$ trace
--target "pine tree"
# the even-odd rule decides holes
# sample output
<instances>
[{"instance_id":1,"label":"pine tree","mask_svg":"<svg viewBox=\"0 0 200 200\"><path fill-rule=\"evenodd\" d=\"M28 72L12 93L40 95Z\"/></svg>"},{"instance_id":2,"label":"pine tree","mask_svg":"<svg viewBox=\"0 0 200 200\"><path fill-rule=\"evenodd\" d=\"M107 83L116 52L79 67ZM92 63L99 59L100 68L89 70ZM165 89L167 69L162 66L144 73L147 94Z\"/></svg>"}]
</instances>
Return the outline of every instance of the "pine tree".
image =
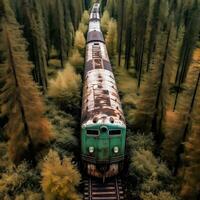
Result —
<instances>
[{"instance_id":1,"label":"pine tree","mask_svg":"<svg viewBox=\"0 0 200 200\"><path fill-rule=\"evenodd\" d=\"M85 9L88 10L89 10L89 9L91 5L91 0L84 0Z\"/></svg>"},{"instance_id":2,"label":"pine tree","mask_svg":"<svg viewBox=\"0 0 200 200\"><path fill-rule=\"evenodd\" d=\"M134 43L134 31L133 31L135 23L134 18L134 0L130 0L132 1L128 2L127 7L127 15L126 26L126 30L125 37L126 35L125 46L125 63L126 69L129 69L130 65L131 55Z\"/></svg>"},{"instance_id":3,"label":"pine tree","mask_svg":"<svg viewBox=\"0 0 200 200\"><path fill-rule=\"evenodd\" d=\"M148 54L147 63L147 69L146 69L148 72L150 63L152 55L152 54L155 50L156 46L156 38L158 30L159 22L160 8L161 0L156 0L154 4L153 12L153 16L151 22L151 27L150 38L148 44L148 52L147 56Z\"/></svg>"},{"instance_id":4,"label":"pine tree","mask_svg":"<svg viewBox=\"0 0 200 200\"><path fill-rule=\"evenodd\" d=\"M136 18L136 24L135 43L135 56L134 61L137 74L138 82L138 89L140 88L142 75L144 60L143 62L144 57L145 45L146 39L147 21L149 13L149 0L144 0L137 2L136 7L137 5Z\"/></svg>"},{"instance_id":5,"label":"pine tree","mask_svg":"<svg viewBox=\"0 0 200 200\"><path fill-rule=\"evenodd\" d=\"M79 29L78 28L79 23L81 19L82 13L83 11L82 2L83 1L79 0L74 1L68 0L69 2L69 8L71 12L70 12L71 14L72 22L75 30Z\"/></svg>"},{"instance_id":6,"label":"pine tree","mask_svg":"<svg viewBox=\"0 0 200 200\"><path fill-rule=\"evenodd\" d=\"M183 173L181 174L183 177L181 192L181 196L185 199L189 199L194 200L198 199L200 191L199 189L200 187L200 175L199 171L200 165L199 153L200 149L199 147L200 137L200 102L199 104L200 96L199 86L200 78L200 73L199 71L198 77L196 81L196 84L191 103L191 108L194 108L193 109L189 111L192 112L190 124L189 129L189 137L187 141L185 143L185 149L184 160Z\"/></svg>"},{"instance_id":7,"label":"pine tree","mask_svg":"<svg viewBox=\"0 0 200 200\"><path fill-rule=\"evenodd\" d=\"M123 37L124 21L124 12L125 4L125 0L122 1L120 0L117 2L119 3L118 10L118 21L117 19L118 25L117 24L118 32L118 66L120 66L121 62L121 57L123 45L122 43L123 41Z\"/></svg>"},{"instance_id":8,"label":"pine tree","mask_svg":"<svg viewBox=\"0 0 200 200\"><path fill-rule=\"evenodd\" d=\"M179 63L176 75L175 83L177 86L177 90L174 105L174 109L175 111L178 99L178 98L180 91L181 84L185 81L190 63L191 63L193 52L198 38L199 30L200 32L200 27L197 27L196 24L199 24L200 20L200 4L198 0L194 0L193 6L186 11L186 15L185 24L186 28L183 40L182 48L181 49Z\"/></svg>"},{"instance_id":9,"label":"pine tree","mask_svg":"<svg viewBox=\"0 0 200 200\"><path fill-rule=\"evenodd\" d=\"M117 17L117 0L107 0L107 5L106 6L109 13L111 17L116 19Z\"/></svg>"},{"instance_id":10,"label":"pine tree","mask_svg":"<svg viewBox=\"0 0 200 200\"><path fill-rule=\"evenodd\" d=\"M54 20L55 32L55 33L51 36L56 38L55 39L54 42L54 46L55 46L59 53L60 61L61 59L61 65L63 69L64 67L64 63L66 59L67 54L66 49L67 51L66 40L66 31L64 17L64 12L63 5L61 0L55 0L55 4L51 7L53 16L52 16ZM55 12L56 10L56 14ZM55 36L58 36L56 37Z\"/></svg>"},{"instance_id":11,"label":"pine tree","mask_svg":"<svg viewBox=\"0 0 200 200\"><path fill-rule=\"evenodd\" d=\"M47 52L45 35L43 19L41 6L38 0L32 2L29 0L21 0L21 4L20 9L22 9L22 20L21 22L24 26L24 34L28 41L30 45L29 46L29 53L31 61L34 63L35 67L33 70L33 75L34 79L42 88L45 93L47 89L48 78L47 75Z\"/></svg>"},{"instance_id":12,"label":"pine tree","mask_svg":"<svg viewBox=\"0 0 200 200\"><path fill-rule=\"evenodd\" d=\"M81 79L80 75L76 73L74 69L70 64L66 64L66 66L64 70L63 71L59 71L56 78L51 80L50 81L48 94L50 98L52 98L61 109L70 112L77 112L80 106L80 97L81 99L80 93L81 83Z\"/></svg>"},{"instance_id":13,"label":"pine tree","mask_svg":"<svg viewBox=\"0 0 200 200\"><path fill-rule=\"evenodd\" d=\"M44 1L39 1L41 2L41 6L42 12L43 22L44 26L43 27L45 36L46 48L46 52L47 50L46 55L47 64L48 66L48 62L50 58L51 47L50 32L49 16L50 14L50 6L48 0L42 0Z\"/></svg>"},{"instance_id":14,"label":"pine tree","mask_svg":"<svg viewBox=\"0 0 200 200\"><path fill-rule=\"evenodd\" d=\"M51 138L51 127L47 119L43 117L44 107L39 93L30 75L31 70L33 66L31 62L28 61L28 57L26 49L27 47L27 43L22 36L19 24L17 23L13 13L7 1L1 0L0 3L0 13L1 37L0 48L3 53L3 57L1 58L0 69L0 81L4 84L1 88L1 99L0 103L1 107L1 115L8 115L8 122L6 125L5 130L9 138L9 148L10 158L17 164L25 158L35 161L35 156L40 146L46 144Z\"/></svg>"},{"instance_id":15,"label":"pine tree","mask_svg":"<svg viewBox=\"0 0 200 200\"><path fill-rule=\"evenodd\" d=\"M199 49L196 49L193 57L193 61L189 68L188 75L187 73L187 78L184 85L185 88L180 95L179 100L176 111L166 111L169 113L168 116L164 116L163 125L162 127L165 135L165 139L162 146L163 148L163 154L171 167L172 165L174 169L174 174L178 173L183 163L182 162L181 158L184 153L184 144L187 140L190 134L190 127L193 122L193 118L191 118L192 112L196 110L195 102L198 101L197 94L198 86L199 82L197 73L200 69L198 64L199 62ZM168 104L168 109L172 107L173 109L173 105ZM172 76L171 80L174 78Z\"/></svg>"},{"instance_id":16,"label":"pine tree","mask_svg":"<svg viewBox=\"0 0 200 200\"><path fill-rule=\"evenodd\" d=\"M109 13L106 9L103 13L103 16L101 18L101 25L102 31L105 35L107 33L110 19L110 17Z\"/></svg>"},{"instance_id":17,"label":"pine tree","mask_svg":"<svg viewBox=\"0 0 200 200\"><path fill-rule=\"evenodd\" d=\"M117 48L117 24L115 20L111 19L108 26L108 31L106 35L105 40L108 52L109 55L111 60L113 59L116 54Z\"/></svg>"},{"instance_id":18,"label":"pine tree","mask_svg":"<svg viewBox=\"0 0 200 200\"><path fill-rule=\"evenodd\" d=\"M159 80L159 85L156 97L155 106L156 112L154 120L156 121L156 123L152 125L157 127L156 128L157 138L156 138L158 143L160 144L163 138L162 138L163 136L161 134L161 125L164 113L164 101L166 93L163 92L164 86L165 88L167 83L164 80L169 78L168 74L165 72L168 70L166 66L166 62L168 58L169 49L171 32L171 24L169 28L169 29L166 35L167 39L166 40L165 49L163 57L163 62L161 62L160 71L161 69ZM165 77L166 76L168 77Z\"/></svg>"},{"instance_id":19,"label":"pine tree","mask_svg":"<svg viewBox=\"0 0 200 200\"><path fill-rule=\"evenodd\" d=\"M81 52L82 54L85 47L86 41L84 35L84 34L81 30L77 30L75 34L74 45L74 47L80 50Z\"/></svg>"},{"instance_id":20,"label":"pine tree","mask_svg":"<svg viewBox=\"0 0 200 200\"><path fill-rule=\"evenodd\" d=\"M73 45L74 33L74 27L72 23L72 19L70 11L70 2L68 1L63 1L64 9L64 22L65 20L64 24L66 24L66 45L67 43L66 48L67 48L66 51L67 56L69 56L70 49L71 49Z\"/></svg>"}]
</instances>

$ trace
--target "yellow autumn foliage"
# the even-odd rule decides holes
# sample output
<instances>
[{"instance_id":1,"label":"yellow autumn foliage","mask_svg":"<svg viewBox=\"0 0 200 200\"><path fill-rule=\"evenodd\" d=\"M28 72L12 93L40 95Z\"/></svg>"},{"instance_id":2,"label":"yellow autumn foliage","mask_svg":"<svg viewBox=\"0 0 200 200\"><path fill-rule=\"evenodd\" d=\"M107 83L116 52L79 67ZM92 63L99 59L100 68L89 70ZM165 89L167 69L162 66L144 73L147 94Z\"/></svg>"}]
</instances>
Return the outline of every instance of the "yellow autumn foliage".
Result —
<instances>
[{"instance_id":1,"label":"yellow autumn foliage","mask_svg":"<svg viewBox=\"0 0 200 200\"><path fill-rule=\"evenodd\" d=\"M101 19L101 26L103 33L107 33L109 25L110 17L109 12L106 10L105 10Z\"/></svg>"},{"instance_id":2,"label":"yellow autumn foliage","mask_svg":"<svg viewBox=\"0 0 200 200\"><path fill-rule=\"evenodd\" d=\"M85 24L81 22L79 24L78 30L79 30L85 34L87 32L88 28L89 27Z\"/></svg>"},{"instance_id":3,"label":"yellow autumn foliage","mask_svg":"<svg viewBox=\"0 0 200 200\"><path fill-rule=\"evenodd\" d=\"M75 34L74 45L74 46L80 50L83 50L85 47L86 41L84 35L84 34L81 30L77 30Z\"/></svg>"},{"instance_id":4,"label":"yellow autumn foliage","mask_svg":"<svg viewBox=\"0 0 200 200\"><path fill-rule=\"evenodd\" d=\"M71 164L71 160L65 156L63 160L61 160L57 152L50 150L49 154L47 156L44 160L42 167L42 180L41 184L45 195L45 199L48 200L62 199L63 200L77 200L81 199L79 195L77 194L76 189L80 181L80 175L76 168Z\"/></svg>"},{"instance_id":5,"label":"yellow autumn foliage","mask_svg":"<svg viewBox=\"0 0 200 200\"><path fill-rule=\"evenodd\" d=\"M78 66L82 66L83 67L84 62L84 58L83 58L78 50L79 49L74 49L72 52L70 58L69 56L69 60L70 64L76 67Z\"/></svg>"},{"instance_id":6,"label":"yellow autumn foliage","mask_svg":"<svg viewBox=\"0 0 200 200\"><path fill-rule=\"evenodd\" d=\"M89 23L89 14L87 10L86 9L83 13L81 20L82 23L86 25Z\"/></svg>"},{"instance_id":7,"label":"yellow autumn foliage","mask_svg":"<svg viewBox=\"0 0 200 200\"><path fill-rule=\"evenodd\" d=\"M112 58L113 57L116 55L117 47L117 24L115 20L110 20L108 27L108 30L105 41L106 43L107 48L109 56Z\"/></svg>"},{"instance_id":8,"label":"yellow autumn foliage","mask_svg":"<svg viewBox=\"0 0 200 200\"><path fill-rule=\"evenodd\" d=\"M48 93L49 97L53 99L62 109L67 110L74 109L78 107L79 107L81 95L80 97L81 82L81 78L80 75L76 74L73 67L69 64L68 63L63 71L59 71L56 78L49 81L49 89Z\"/></svg>"}]
</instances>

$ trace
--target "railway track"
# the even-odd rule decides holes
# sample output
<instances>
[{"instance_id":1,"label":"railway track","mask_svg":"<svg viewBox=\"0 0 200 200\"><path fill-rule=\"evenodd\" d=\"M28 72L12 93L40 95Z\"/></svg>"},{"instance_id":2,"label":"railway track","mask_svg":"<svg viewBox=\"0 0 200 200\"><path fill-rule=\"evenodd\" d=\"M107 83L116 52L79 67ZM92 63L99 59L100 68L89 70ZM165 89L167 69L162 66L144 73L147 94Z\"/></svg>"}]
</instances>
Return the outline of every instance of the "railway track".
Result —
<instances>
[{"instance_id":1,"label":"railway track","mask_svg":"<svg viewBox=\"0 0 200 200\"><path fill-rule=\"evenodd\" d=\"M108 180L104 183L100 180L92 178L87 178L89 179L84 180L84 200L124 200L124 193L122 185L121 179L117 178L115 178Z\"/></svg>"}]
</instances>

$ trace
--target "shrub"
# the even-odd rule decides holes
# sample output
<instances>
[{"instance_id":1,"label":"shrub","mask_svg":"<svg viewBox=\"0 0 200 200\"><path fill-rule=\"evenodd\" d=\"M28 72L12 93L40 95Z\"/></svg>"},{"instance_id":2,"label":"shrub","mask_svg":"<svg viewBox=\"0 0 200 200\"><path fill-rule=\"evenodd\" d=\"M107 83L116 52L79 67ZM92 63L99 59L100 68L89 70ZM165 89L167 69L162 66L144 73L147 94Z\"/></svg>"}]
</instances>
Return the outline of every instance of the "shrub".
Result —
<instances>
[{"instance_id":1,"label":"shrub","mask_svg":"<svg viewBox=\"0 0 200 200\"><path fill-rule=\"evenodd\" d=\"M28 164L25 162L16 167L12 166L7 167L7 168L6 172L2 174L0 181L0 199L4 199L4 197L9 196L14 196L21 193L26 189L32 190L36 191L40 189L40 187L39 183L40 177L38 172L35 168L35 170L29 168Z\"/></svg>"},{"instance_id":2,"label":"shrub","mask_svg":"<svg viewBox=\"0 0 200 200\"><path fill-rule=\"evenodd\" d=\"M173 200L174 196L169 192L159 192L163 190L167 191L171 191L175 184L174 185L173 179L171 173L165 164L160 159L155 157L153 153L155 145L153 139L153 135L151 134L147 135L143 134L136 134L128 138L128 145L130 149L131 158L131 162L129 168L129 174L132 179L137 177L137 186L134 192L130 187L131 195L135 196L139 193L140 197L144 200L153 199L151 200L168 199Z\"/></svg>"},{"instance_id":3,"label":"shrub","mask_svg":"<svg viewBox=\"0 0 200 200\"><path fill-rule=\"evenodd\" d=\"M43 200L43 195L40 193L29 191L25 191L21 194L16 196L15 199L16 200Z\"/></svg>"},{"instance_id":4,"label":"shrub","mask_svg":"<svg viewBox=\"0 0 200 200\"><path fill-rule=\"evenodd\" d=\"M139 177L142 179L147 179L150 177L154 177L162 179L166 179L170 178L170 174L171 175L169 170L164 163L158 161L155 157L151 151L145 150L138 150L140 151L135 151L132 156L131 161L130 168L130 172L134 173Z\"/></svg>"},{"instance_id":5,"label":"shrub","mask_svg":"<svg viewBox=\"0 0 200 200\"><path fill-rule=\"evenodd\" d=\"M168 192L162 191L157 194L154 194L150 192L148 193L141 193L140 197L144 200L176 200L177 198L170 193Z\"/></svg>"},{"instance_id":6,"label":"shrub","mask_svg":"<svg viewBox=\"0 0 200 200\"><path fill-rule=\"evenodd\" d=\"M62 155L70 155L69 152L73 152L75 151L77 146L78 146L78 142L76 137L72 134L74 134L74 130L70 128L66 128L62 129L62 132L56 134L56 138L55 142L53 146L59 153L62 153Z\"/></svg>"},{"instance_id":7,"label":"shrub","mask_svg":"<svg viewBox=\"0 0 200 200\"><path fill-rule=\"evenodd\" d=\"M60 71L55 79L50 80L48 93L49 97L53 99L60 107L62 110L69 111L77 111L78 108L79 110L80 104L81 95L80 97L81 83L81 79L80 75L77 75L71 65L67 64L66 68L62 71Z\"/></svg>"},{"instance_id":8,"label":"shrub","mask_svg":"<svg viewBox=\"0 0 200 200\"><path fill-rule=\"evenodd\" d=\"M151 134L146 135L144 134L139 134L139 133L132 136L129 136L127 140L127 143L132 152L135 151L137 151L142 149L152 151L154 150L154 144L155 146L153 139L153 135Z\"/></svg>"},{"instance_id":9,"label":"shrub","mask_svg":"<svg viewBox=\"0 0 200 200\"><path fill-rule=\"evenodd\" d=\"M87 31L88 29L88 26L85 24L81 22L79 24L78 31L79 29L82 33L83 32L84 35Z\"/></svg>"},{"instance_id":10,"label":"shrub","mask_svg":"<svg viewBox=\"0 0 200 200\"><path fill-rule=\"evenodd\" d=\"M105 40L108 52L109 55L111 59L116 55L117 47L117 24L115 20L110 20L108 28L108 32L107 32Z\"/></svg>"},{"instance_id":11,"label":"shrub","mask_svg":"<svg viewBox=\"0 0 200 200\"><path fill-rule=\"evenodd\" d=\"M82 73L83 71L84 59L81 55L78 49L73 49L70 58L69 56L69 61L72 66L74 66L77 72L78 73Z\"/></svg>"},{"instance_id":12,"label":"shrub","mask_svg":"<svg viewBox=\"0 0 200 200\"><path fill-rule=\"evenodd\" d=\"M78 148L76 148L78 144L77 138L75 136L75 129L76 129L78 125L73 116L60 110L52 102L48 101L47 100L48 108L48 109L46 113L47 116L51 122L54 128L55 135L55 139L53 145L52 143L52 148L59 152L62 156L67 155L71 155L71 152L75 152Z\"/></svg>"},{"instance_id":13,"label":"shrub","mask_svg":"<svg viewBox=\"0 0 200 200\"><path fill-rule=\"evenodd\" d=\"M86 9L83 13L81 20L82 23L86 25L88 25L89 21L89 14L87 10Z\"/></svg>"},{"instance_id":14,"label":"shrub","mask_svg":"<svg viewBox=\"0 0 200 200\"><path fill-rule=\"evenodd\" d=\"M5 172L6 169L10 163L10 161L8 157L7 150L7 143L2 143L4 142L0 143L0 174L4 172Z\"/></svg>"},{"instance_id":15,"label":"shrub","mask_svg":"<svg viewBox=\"0 0 200 200\"><path fill-rule=\"evenodd\" d=\"M141 184L141 190L145 192L159 192L160 188L162 188L162 182L157 179L157 177L152 176L149 178Z\"/></svg>"},{"instance_id":16,"label":"shrub","mask_svg":"<svg viewBox=\"0 0 200 200\"><path fill-rule=\"evenodd\" d=\"M46 114L56 129L61 129L59 128L67 127L65 128L70 127L72 128L76 127L77 123L73 117L69 114L63 111L59 110L59 108L52 103L48 102L48 108Z\"/></svg>"},{"instance_id":17,"label":"shrub","mask_svg":"<svg viewBox=\"0 0 200 200\"><path fill-rule=\"evenodd\" d=\"M101 27L104 34L107 33L109 24L110 18L109 12L106 10L105 10L101 19Z\"/></svg>"},{"instance_id":18,"label":"shrub","mask_svg":"<svg viewBox=\"0 0 200 200\"><path fill-rule=\"evenodd\" d=\"M86 41L84 35L84 34L81 30L77 30L75 34L75 36L74 45L77 49L82 50L85 48Z\"/></svg>"},{"instance_id":19,"label":"shrub","mask_svg":"<svg viewBox=\"0 0 200 200\"><path fill-rule=\"evenodd\" d=\"M65 156L63 160L61 160L57 152L50 150L49 154L48 154L43 163L42 170L42 187L45 194L45 198L49 200L59 199L66 200L76 200L80 199L80 198L76 192L76 185L77 187L80 181L80 175L76 168L71 164L71 160Z\"/></svg>"}]
</instances>

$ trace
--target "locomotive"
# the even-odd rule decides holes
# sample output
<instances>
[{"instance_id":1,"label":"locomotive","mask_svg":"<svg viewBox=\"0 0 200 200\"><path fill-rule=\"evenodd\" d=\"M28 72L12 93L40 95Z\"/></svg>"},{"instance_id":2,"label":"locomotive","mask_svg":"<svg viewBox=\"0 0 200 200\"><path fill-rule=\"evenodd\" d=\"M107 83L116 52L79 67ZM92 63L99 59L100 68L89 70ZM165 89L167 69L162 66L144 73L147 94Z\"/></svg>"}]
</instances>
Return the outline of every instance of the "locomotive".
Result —
<instances>
[{"instance_id":1,"label":"locomotive","mask_svg":"<svg viewBox=\"0 0 200 200\"><path fill-rule=\"evenodd\" d=\"M100 25L100 3L94 3L90 14L89 29L87 35L86 56L85 65L83 95L81 121L81 157L84 168L89 175L105 179L105 178L117 175L123 168L123 166L125 155L126 127L125 120L116 84L104 39Z\"/></svg>"}]
</instances>

